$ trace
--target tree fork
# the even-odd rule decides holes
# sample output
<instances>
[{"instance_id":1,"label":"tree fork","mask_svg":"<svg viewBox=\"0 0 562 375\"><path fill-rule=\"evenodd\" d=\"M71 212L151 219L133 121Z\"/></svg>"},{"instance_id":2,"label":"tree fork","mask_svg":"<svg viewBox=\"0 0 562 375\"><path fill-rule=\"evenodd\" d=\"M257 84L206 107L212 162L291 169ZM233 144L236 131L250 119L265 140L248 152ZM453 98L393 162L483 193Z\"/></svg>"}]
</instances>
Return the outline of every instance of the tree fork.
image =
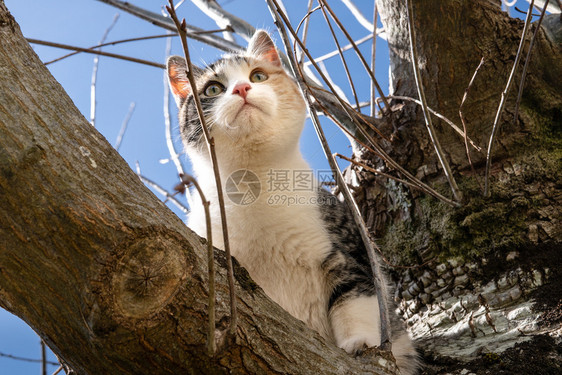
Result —
<instances>
[{"instance_id":1,"label":"tree fork","mask_svg":"<svg viewBox=\"0 0 562 375\"><path fill-rule=\"evenodd\" d=\"M24 39L14 19L0 0L0 162L0 305L25 320L63 361L80 374L229 373L313 373L336 374L359 373L393 374L397 371L393 361L375 349L368 350L362 357L352 358L343 351L326 343L320 336L273 303L239 266L235 266L236 286L240 309L235 341L223 346L214 359L209 358L206 348L207 280L207 260L203 241L192 232L146 188L107 141L85 120ZM224 253L216 249L217 273L217 335L222 334L228 325L228 291Z\"/></svg>"}]
</instances>

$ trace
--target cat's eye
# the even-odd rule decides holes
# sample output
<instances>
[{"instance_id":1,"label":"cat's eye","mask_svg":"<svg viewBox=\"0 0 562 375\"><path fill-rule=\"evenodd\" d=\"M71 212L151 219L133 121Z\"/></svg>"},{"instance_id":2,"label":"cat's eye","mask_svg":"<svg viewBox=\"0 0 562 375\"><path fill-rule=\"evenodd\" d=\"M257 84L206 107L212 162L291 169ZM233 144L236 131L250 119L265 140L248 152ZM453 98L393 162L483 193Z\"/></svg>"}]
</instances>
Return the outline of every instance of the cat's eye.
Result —
<instances>
[{"instance_id":1,"label":"cat's eye","mask_svg":"<svg viewBox=\"0 0 562 375\"><path fill-rule=\"evenodd\" d=\"M267 74L262 71L258 70L251 73L250 78L251 82L257 83L262 82L268 79L268 78Z\"/></svg>"},{"instance_id":2,"label":"cat's eye","mask_svg":"<svg viewBox=\"0 0 562 375\"><path fill-rule=\"evenodd\" d=\"M216 96L220 94L224 91L224 86L217 82L210 82L206 87L204 91L204 94L208 97L212 97Z\"/></svg>"}]
</instances>

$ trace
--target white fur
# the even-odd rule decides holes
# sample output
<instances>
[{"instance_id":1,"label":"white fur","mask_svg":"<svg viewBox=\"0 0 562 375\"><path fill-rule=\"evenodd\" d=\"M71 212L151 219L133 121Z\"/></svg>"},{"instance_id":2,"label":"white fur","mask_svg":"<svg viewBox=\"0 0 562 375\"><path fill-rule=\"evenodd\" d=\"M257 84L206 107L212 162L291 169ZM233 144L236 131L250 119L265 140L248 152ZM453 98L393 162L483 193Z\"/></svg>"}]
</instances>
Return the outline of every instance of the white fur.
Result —
<instances>
[{"instance_id":1,"label":"white fur","mask_svg":"<svg viewBox=\"0 0 562 375\"><path fill-rule=\"evenodd\" d=\"M337 345L349 353L353 353L360 350L365 346L370 347L380 345L380 336L379 307L377 297L371 297L363 296L346 301L340 305L333 308L330 314L330 319L332 326L335 340Z\"/></svg>"},{"instance_id":2,"label":"white fur","mask_svg":"<svg viewBox=\"0 0 562 375\"><path fill-rule=\"evenodd\" d=\"M361 350L365 347L380 346L380 330L379 307L377 297L369 297L363 296L346 301L340 305L333 308L329 317L333 331L335 341L338 346L349 353L354 353ZM417 360L416 351L408 334L405 332L397 337L393 337L392 344L392 351L402 375L412 375L417 373Z\"/></svg>"}]
</instances>

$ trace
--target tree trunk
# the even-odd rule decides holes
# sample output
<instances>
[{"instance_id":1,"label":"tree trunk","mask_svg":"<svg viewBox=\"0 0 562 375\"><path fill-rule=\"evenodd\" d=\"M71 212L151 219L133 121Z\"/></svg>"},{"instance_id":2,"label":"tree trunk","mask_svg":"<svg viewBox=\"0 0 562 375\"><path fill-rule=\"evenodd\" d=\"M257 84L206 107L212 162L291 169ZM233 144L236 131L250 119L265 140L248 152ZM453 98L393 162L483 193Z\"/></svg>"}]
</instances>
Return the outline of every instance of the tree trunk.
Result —
<instances>
[{"instance_id":1,"label":"tree trunk","mask_svg":"<svg viewBox=\"0 0 562 375\"><path fill-rule=\"evenodd\" d=\"M235 269L239 324L234 338L225 338L224 332L229 320L228 294L223 253L216 250L217 272L217 332L222 338L219 354L212 358L206 353L207 287L206 252L203 241L193 233L143 185L107 141L85 120L24 39L15 21L0 0L0 170L0 305L25 320L42 338L61 360L79 374L218 374L222 373L249 374L300 373L305 374L396 373L395 364L373 349L358 359L329 344L270 300L239 265Z\"/></svg>"},{"instance_id":2,"label":"tree trunk","mask_svg":"<svg viewBox=\"0 0 562 375\"><path fill-rule=\"evenodd\" d=\"M481 58L485 59L463 107L468 136L483 148L481 153L471 149L474 173L468 162L463 138L442 121L433 118L438 135L464 197L461 208L451 207L419 192L356 168L360 188L357 196L368 224L377 237L390 263L403 265L424 264L410 269L389 266L398 283L396 297L401 311L424 354L428 374L459 371L466 368L477 373L506 370L510 373L557 373L562 367L558 343L547 334L559 330L562 314L562 273L560 251L562 239L561 206L562 171L560 162L562 111L562 54L559 15L547 16L535 42L518 118L514 121L514 110L523 62L529 47L527 41L522 61L509 95L492 154L491 197L485 199L479 186L483 181L487 144L500 98L514 61L524 23L501 12L499 1L414 1L414 21L422 80L429 106L460 126L459 109L462 97ZM394 141L385 145L389 153L411 172L447 196L451 193L428 136L420 106L395 99L392 103L397 111L393 113L394 133L388 136ZM410 57L406 5L404 0L376 0L388 38L391 62L391 94L418 98ZM365 151L361 160L385 170L383 162Z\"/></svg>"}]
</instances>

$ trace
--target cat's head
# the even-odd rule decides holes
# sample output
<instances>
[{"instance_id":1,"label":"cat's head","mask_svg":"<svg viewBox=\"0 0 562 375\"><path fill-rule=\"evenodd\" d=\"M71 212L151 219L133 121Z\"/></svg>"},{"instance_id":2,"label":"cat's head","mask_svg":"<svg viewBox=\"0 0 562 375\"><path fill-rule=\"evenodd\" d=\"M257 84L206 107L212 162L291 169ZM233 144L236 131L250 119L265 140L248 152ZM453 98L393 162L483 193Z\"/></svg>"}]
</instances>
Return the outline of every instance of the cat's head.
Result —
<instances>
[{"instance_id":1,"label":"cat's head","mask_svg":"<svg viewBox=\"0 0 562 375\"><path fill-rule=\"evenodd\" d=\"M207 124L218 148L249 147L263 150L280 151L297 145L306 115L306 110L303 98L295 83L284 70L274 44L266 31L260 30L254 34L245 53L226 56L203 69L194 67L194 78ZM201 145L205 142L186 71L185 58L173 56L168 59L167 70L171 89L179 108L179 121L182 138L188 149L201 149Z\"/></svg>"}]
</instances>

